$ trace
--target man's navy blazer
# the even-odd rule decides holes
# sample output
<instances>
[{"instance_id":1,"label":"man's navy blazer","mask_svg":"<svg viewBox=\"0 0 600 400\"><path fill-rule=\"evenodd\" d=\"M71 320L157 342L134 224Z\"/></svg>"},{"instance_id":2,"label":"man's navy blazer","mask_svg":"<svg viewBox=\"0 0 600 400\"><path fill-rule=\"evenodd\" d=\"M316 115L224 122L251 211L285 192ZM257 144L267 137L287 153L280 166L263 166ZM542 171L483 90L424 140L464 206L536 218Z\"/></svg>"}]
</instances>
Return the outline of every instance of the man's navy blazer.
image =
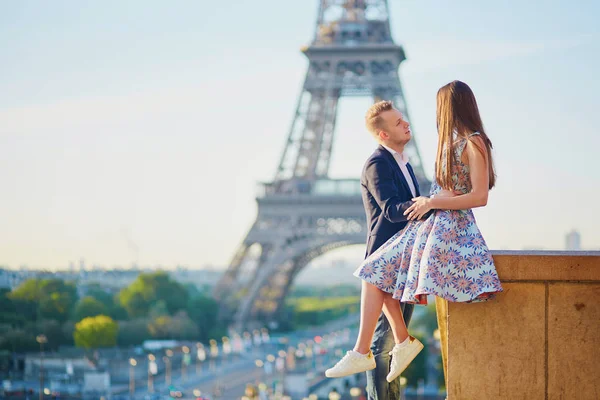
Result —
<instances>
[{"instance_id":1,"label":"man's navy blazer","mask_svg":"<svg viewBox=\"0 0 600 400\"><path fill-rule=\"evenodd\" d=\"M365 163L361 177L361 192L366 213L368 232L366 256L370 255L395 234L407 225L407 217L402 214L413 204L412 200L413 196L405 177L392 154L380 145ZM407 163L407 168L412 178L416 193L416 197L420 196L418 182L411 166Z\"/></svg>"}]
</instances>

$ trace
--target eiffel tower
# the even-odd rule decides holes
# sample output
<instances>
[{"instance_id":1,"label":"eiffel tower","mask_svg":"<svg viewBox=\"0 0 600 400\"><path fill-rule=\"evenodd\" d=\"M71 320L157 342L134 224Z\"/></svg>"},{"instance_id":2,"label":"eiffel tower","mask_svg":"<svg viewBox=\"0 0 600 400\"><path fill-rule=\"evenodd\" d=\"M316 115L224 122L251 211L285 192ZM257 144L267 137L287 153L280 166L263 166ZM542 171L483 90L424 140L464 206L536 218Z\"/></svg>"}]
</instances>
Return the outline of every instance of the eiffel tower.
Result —
<instances>
[{"instance_id":1,"label":"eiffel tower","mask_svg":"<svg viewBox=\"0 0 600 400\"><path fill-rule=\"evenodd\" d=\"M220 314L236 329L251 328L276 323L282 311L285 297L296 275L313 259L333 249L366 242L366 219L361 196L359 179L329 179L328 174L335 129L338 100L344 96L371 96L375 101L390 100L408 119L408 113L398 73L399 65L405 58L403 48L392 41L387 0L320 0L315 36L310 46L301 49L310 62L289 134L273 182L261 184L261 193L257 196L258 214L256 220L236 252L228 268L213 292L221 305ZM424 172L419 151L413 139L405 148L423 193L427 192L430 184Z\"/></svg>"}]
</instances>

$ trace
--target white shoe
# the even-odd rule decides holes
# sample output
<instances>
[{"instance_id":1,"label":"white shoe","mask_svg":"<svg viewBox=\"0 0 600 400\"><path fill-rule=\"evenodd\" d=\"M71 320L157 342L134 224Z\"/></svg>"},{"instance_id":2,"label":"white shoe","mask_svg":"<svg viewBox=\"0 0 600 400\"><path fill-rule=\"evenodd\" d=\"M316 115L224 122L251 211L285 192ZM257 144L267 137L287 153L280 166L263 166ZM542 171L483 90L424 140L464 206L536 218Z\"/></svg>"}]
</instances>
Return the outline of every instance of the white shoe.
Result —
<instances>
[{"instance_id":1,"label":"white shoe","mask_svg":"<svg viewBox=\"0 0 600 400\"><path fill-rule=\"evenodd\" d=\"M388 353L392 356L390 367L390 371L386 378L388 382L392 382L395 379L403 372L424 347L422 343L417 339L409 335L408 343L396 344L393 349L393 350Z\"/></svg>"},{"instance_id":2,"label":"white shoe","mask_svg":"<svg viewBox=\"0 0 600 400\"><path fill-rule=\"evenodd\" d=\"M346 355L333 367L325 371L325 376L329 378L338 378L374 369L376 365L374 357L370 350L368 354L362 354L355 351L347 351Z\"/></svg>"}]
</instances>

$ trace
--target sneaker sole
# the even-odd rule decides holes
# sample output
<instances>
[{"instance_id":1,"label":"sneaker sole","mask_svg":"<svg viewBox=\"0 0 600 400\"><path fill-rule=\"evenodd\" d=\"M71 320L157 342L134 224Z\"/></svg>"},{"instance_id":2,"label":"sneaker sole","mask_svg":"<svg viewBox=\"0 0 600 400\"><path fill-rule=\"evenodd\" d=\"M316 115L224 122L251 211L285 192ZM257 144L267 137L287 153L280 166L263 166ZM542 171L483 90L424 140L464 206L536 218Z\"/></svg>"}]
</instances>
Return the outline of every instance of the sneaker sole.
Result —
<instances>
[{"instance_id":1,"label":"sneaker sole","mask_svg":"<svg viewBox=\"0 0 600 400\"><path fill-rule=\"evenodd\" d=\"M419 345L407 360L406 360L404 365L393 375L387 375L386 380L390 383L403 373L404 371L422 350L425 346L423 344L419 342Z\"/></svg>"},{"instance_id":2,"label":"sneaker sole","mask_svg":"<svg viewBox=\"0 0 600 400\"><path fill-rule=\"evenodd\" d=\"M376 368L376 366L375 361L374 363L370 365L366 368L359 369L343 372L345 373L332 373L328 371L325 371L325 376L328 378L338 378L347 376L355 374L372 370Z\"/></svg>"}]
</instances>

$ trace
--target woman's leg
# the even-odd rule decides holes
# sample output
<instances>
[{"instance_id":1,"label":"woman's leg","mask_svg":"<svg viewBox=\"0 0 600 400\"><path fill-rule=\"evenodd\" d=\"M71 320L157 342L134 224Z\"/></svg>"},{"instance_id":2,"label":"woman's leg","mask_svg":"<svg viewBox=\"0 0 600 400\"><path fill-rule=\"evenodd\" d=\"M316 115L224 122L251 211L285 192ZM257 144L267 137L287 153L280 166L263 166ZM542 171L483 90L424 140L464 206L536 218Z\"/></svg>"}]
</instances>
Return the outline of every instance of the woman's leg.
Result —
<instances>
[{"instance_id":1,"label":"woman's leg","mask_svg":"<svg viewBox=\"0 0 600 400\"><path fill-rule=\"evenodd\" d=\"M359 333L354 350L362 354L367 354L370 350L374 332L376 327L377 321L383 309L394 335L395 343L401 343L408 335L402 314L399 301L392 298L392 294L384 292L372 284L363 281L361 293L361 315Z\"/></svg>"},{"instance_id":2,"label":"woman's leg","mask_svg":"<svg viewBox=\"0 0 600 400\"><path fill-rule=\"evenodd\" d=\"M393 333L396 344L402 343L409 335L405 323L400 303L400 300L394 299L390 293L384 293L384 300L383 311L388 320L390 324L391 329Z\"/></svg>"},{"instance_id":3,"label":"woman's leg","mask_svg":"<svg viewBox=\"0 0 600 400\"><path fill-rule=\"evenodd\" d=\"M367 354L370 350L372 340L376 325L384 304L384 292L379 289L375 286L363 280L362 282L361 295L360 327L358 336L354 350L362 354Z\"/></svg>"}]
</instances>

